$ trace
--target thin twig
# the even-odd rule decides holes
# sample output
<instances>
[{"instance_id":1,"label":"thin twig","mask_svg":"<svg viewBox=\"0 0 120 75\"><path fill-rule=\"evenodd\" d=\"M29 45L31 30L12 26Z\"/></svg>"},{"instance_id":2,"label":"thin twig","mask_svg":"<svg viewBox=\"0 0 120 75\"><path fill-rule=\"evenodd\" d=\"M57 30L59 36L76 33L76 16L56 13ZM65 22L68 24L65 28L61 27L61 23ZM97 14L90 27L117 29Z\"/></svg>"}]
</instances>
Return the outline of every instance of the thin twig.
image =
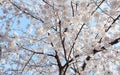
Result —
<instances>
[{"instance_id":1,"label":"thin twig","mask_svg":"<svg viewBox=\"0 0 120 75\"><path fill-rule=\"evenodd\" d=\"M71 5L72 11L72 15L74 18L74 8L71 0Z\"/></svg>"},{"instance_id":2,"label":"thin twig","mask_svg":"<svg viewBox=\"0 0 120 75\"><path fill-rule=\"evenodd\" d=\"M118 15L114 20L113 18L113 22L111 24L108 28L108 29L105 30L105 32L108 32L109 30L112 26L112 24L113 24L118 20L119 20L120 15Z\"/></svg>"},{"instance_id":3,"label":"thin twig","mask_svg":"<svg viewBox=\"0 0 120 75\"><path fill-rule=\"evenodd\" d=\"M21 72L21 74L22 74L27 65L30 61L35 53L33 53L30 57L28 61L26 63Z\"/></svg>"},{"instance_id":4,"label":"thin twig","mask_svg":"<svg viewBox=\"0 0 120 75\"><path fill-rule=\"evenodd\" d=\"M17 46L23 49L31 52L37 54L41 54L49 56L55 57L55 55L43 53L44 52L37 52L30 49L24 47L17 44L16 43Z\"/></svg>"},{"instance_id":5,"label":"thin twig","mask_svg":"<svg viewBox=\"0 0 120 75\"><path fill-rule=\"evenodd\" d=\"M75 38L75 43L74 41L70 50L70 52L68 56L68 61L72 52L72 48L73 49L77 39L80 33L83 28L83 26L86 24L84 23L81 27Z\"/></svg>"},{"instance_id":6,"label":"thin twig","mask_svg":"<svg viewBox=\"0 0 120 75\"><path fill-rule=\"evenodd\" d=\"M37 17L33 15L29 12L27 10L23 10L21 7L14 3L10 0L9 1L10 3L21 11L26 14L37 20L41 21L43 23L45 22L40 18Z\"/></svg>"},{"instance_id":7,"label":"thin twig","mask_svg":"<svg viewBox=\"0 0 120 75\"><path fill-rule=\"evenodd\" d=\"M65 43L64 45L65 41L65 38L62 38L62 34L61 25L61 20L59 20L59 33L62 46L64 51L64 55L67 62L66 52L65 45Z\"/></svg>"},{"instance_id":8,"label":"thin twig","mask_svg":"<svg viewBox=\"0 0 120 75\"><path fill-rule=\"evenodd\" d=\"M102 1L96 8L91 14L92 16L94 14L96 10L100 7L105 0L102 0Z\"/></svg>"},{"instance_id":9,"label":"thin twig","mask_svg":"<svg viewBox=\"0 0 120 75\"><path fill-rule=\"evenodd\" d=\"M49 4L47 1L43 0L42 0L45 4L46 2L46 4L54 9L54 5Z\"/></svg>"}]
</instances>

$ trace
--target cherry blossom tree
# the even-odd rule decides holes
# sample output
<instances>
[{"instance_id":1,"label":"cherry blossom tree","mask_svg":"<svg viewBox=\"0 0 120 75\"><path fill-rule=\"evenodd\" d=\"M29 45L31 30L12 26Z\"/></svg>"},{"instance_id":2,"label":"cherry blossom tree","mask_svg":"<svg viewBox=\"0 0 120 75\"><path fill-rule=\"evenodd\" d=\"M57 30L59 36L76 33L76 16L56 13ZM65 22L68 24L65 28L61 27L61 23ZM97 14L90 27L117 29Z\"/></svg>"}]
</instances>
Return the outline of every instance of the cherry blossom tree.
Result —
<instances>
[{"instance_id":1,"label":"cherry blossom tree","mask_svg":"<svg viewBox=\"0 0 120 75\"><path fill-rule=\"evenodd\" d=\"M0 37L0 74L3 75L119 75L120 71L120 42L119 44L120 38L120 0L0 0Z\"/></svg>"}]
</instances>

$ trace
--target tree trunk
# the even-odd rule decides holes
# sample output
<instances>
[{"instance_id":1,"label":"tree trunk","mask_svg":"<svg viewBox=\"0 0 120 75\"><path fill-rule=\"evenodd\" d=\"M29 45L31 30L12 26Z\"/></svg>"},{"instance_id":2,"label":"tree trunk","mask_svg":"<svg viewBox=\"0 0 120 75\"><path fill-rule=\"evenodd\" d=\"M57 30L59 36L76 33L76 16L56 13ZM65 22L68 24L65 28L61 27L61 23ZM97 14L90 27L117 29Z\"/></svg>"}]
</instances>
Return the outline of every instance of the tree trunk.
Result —
<instances>
[{"instance_id":1,"label":"tree trunk","mask_svg":"<svg viewBox=\"0 0 120 75\"><path fill-rule=\"evenodd\" d=\"M66 75L66 73L68 66L60 68L59 69L59 75Z\"/></svg>"}]
</instances>

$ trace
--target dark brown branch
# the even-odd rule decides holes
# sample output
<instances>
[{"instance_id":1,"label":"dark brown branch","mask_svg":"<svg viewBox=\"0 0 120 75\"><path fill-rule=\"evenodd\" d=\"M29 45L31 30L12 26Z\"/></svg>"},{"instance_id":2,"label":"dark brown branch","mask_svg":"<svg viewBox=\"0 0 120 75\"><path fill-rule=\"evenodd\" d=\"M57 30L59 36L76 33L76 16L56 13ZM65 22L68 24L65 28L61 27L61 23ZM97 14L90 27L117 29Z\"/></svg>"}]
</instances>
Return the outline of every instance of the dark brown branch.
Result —
<instances>
[{"instance_id":1,"label":"dark brown branch","mask_svg":"<svg viewBox=\"0 0 120 75\"><path fill-rule=\"evenodd\" d=\"M47 1L43 0L42 0L45 4L46 2L46 4L54 9L54 6L48 3Z\"/></svg>"},{"instance_id":2,"label":"dark brown branch","mask_svg":"<svg viewBox=\"0 0 120 75\"><path fill-rule=\"evenodd\" d=\"M78 3L74 4L76 5L76 10L77 12Z\"/></svg>"},{"instance_id":3,"label":"dark brown branch","mask_svg":"<svg viewBox=\"0 0 120 75\"><path fill-rule=\"evenodd\" d=\"M75 60L73 59L79 57L79 55L76 55L75 57L68 61L62 66L64 74L63 72L63 75L65 75L66 72L68 67L69 67L69 64L73 61Z\"/></svg>"},{"instance_id":4,"label":"dark brown branch","mask_svg":"<svg viewBox=\"0 0 120 75\"><path fill-rule=\"evenodd\" d=\"M102 50L98 50L94 49L93 52L94 55L99 52L104 51Z\"/></svg>"},{"instance_id":5,"label":"dark brown branch","mask_svg":"<svg viewBox=\"0 0 120 75\"><path fill-rule=\"evenodd\" d=\"M10 3L21 11L26 14L37 20L41 21L43 23L45 22L40 18L37 17L33 15L29 12L27 10L23 10L21 7L14 3L10 0L9 1Z\"/></svg>"},{"instance_id":6,"label":"dark brown branch","mask_svg":"<svg viewBox=\"0 0 120 75\"><path fill-rule=\"evenodd\" d=\"M84 60L84 62L82 66L82 70L83 72L87 64L86 62L90 60L90 58L92 57L88 56L87 55L86 60L87 61Z\"/></svg>"},{"instance_id":7,"label":"dark brown branch","mask_svg":"<svg viewBox=\"0 0 120 75\"><path fill-rule=\"evenodd\" d=\"M22 70L21 75L27 65L30 61L35 53L33 53L30 57L28 61L26 63Z\"/></svg>"},{"instance_id":8,"label":"dark brown branch","mask_svg":"<svg viewBox=\"0 0 120 75\"><path fill-rule=\"evenodd\" d=\"M66 75L67 68L69 67L69 63L64 69L64 71L63 75Z\"/></svg>"},{"instance_id":9,"label":"dark brown branch","mask_svg":"<svg viewBox=\"0 0 120 75\"><path fill-rule=\"evenodd\" d=\"M120 14L113 20L112 24L113 24L119 19L120 15Z\"/></svg>"},{"instance_id":10,"label":"dark brown branch","mask_svg":"<svg viewBox=\"0 0 120 75\"><path fill-rule=\"evenodd\" d=\"M110 31L109 30L112 26L111 25L104 31L106 32Z\"/></svg>"},{"instance_id":11,"label":"dark brown branch","mask_svg":"<svg viewBox=\"0 0 120 75\"><path fill-rule=\"evenodd\" d=\"M74 56L74 58L72 58L68 61L67 62L63 67L67 66L69 64L73 61L75 60L73 59L79 57L79 55L75 55L77 56Z\"/></svg>"},{"instance_id":12,"label":"dark brown branch","mask_svg":"<svg viewBox=\"0 0 120 75\"><path fill-rule=\"evenodd\" d=\"M88 57L87 55L86 60L89 61L91 57L89 55Z\"/></svg>"},{"instance_id":13,"label":"dark brown branch","mask_svg":"<svg viewBox=\"0 0 120 75\"><path fill-rule=\"evenodd\" d=\"M104 47L106 46L103 46L99 49L101 50L98 50L94 48L93 51L93 55L94 55L99 52L106 50L108 50Z\"/></svg>"},{"instance_id":14,"label":"dark brown branch","mask_svg":"<svg viewBox=\"0 0 120 75\"><path fill-rule=\"evenodd\" d=\"M96 40L99 34L97 33L95 37Z\"/></svg>"},{"instance_id":15,"label":"dark brown branch","mask_svg":"<svg viewBox=\"0 0 120 75\"><path fill-rule=\"evenodd\" d=\"M31 52L37 54L41 54L54 57L56 56L51 54L46 54L42 52L37 52L26 48L17 44L16 43L17 46L23 49Z\"/></svg>"},{"instance_id":16,"label":"dark brown branch","mask_svg":"<svg viewBox=\"0 0 120 75\"><path fill-rule=\"evenodd\" d=\"M102 42L102 38L99 38L101 39L97 42L100 43Z\"/></svg>"},{"instance_id":17,"label":"dark brown branch","mask_svg":"<svg viewBox=\"0 0 120 75\"><path fill-rule=\"evenodd\" d=\"M57 53L57 51L54 52L56 53L55 58L57 62L59 70L59 75L62 75L63 67L61 64L59 57Z\"/></svg>"},{"instance_id":18,"label":"dark brown branch","mask_svg":"<svg viewBox=\"0 0 120 75\"><path fill-rule=\"evenodd\" d=\"M2 47L0 45L0 58L1 60L2 52Z\"/></svg>"},{"instance_id":19,"label":"dark brown branch","mask_svg":"<svg viewBox=\"0 0 120 75\"><path fill-rule=\"evenodd\" d=\"M50 64L40 65L35 65L37 64L32 65L30 64L26 66L30 67L49 67L55 65L57 66L59 64L51 63Z\"/></svg>"},{"instance_id":20,"label":"dark brown branch","mask_svg":"<svg viewBox=\"0 0 120 75\"><path fill-rule=\"evenodd\" d=\"M85 61L84 62L82 66L82 70L83 72L86 66L87 65Z\"/></svg>"},{"instance_id":21,"label":"dark brown branch","mask_svg":"<svg viewBox=\"0 0 120 75\"><path fill-rule=\"evenodd\" d=\"M51 46L54 47L53 43L51 41Z\"/></svg>"},{"instance_id":22,"label":"dark brown branch","mask_svg":"<svg viewBox=\"0 0 120 75\"><path fill-rule=\"evenodd\" d=\"M75 72L75 75L78 75L76 74L80 75L79 69L78 66L76 66L73 62L73 67L70 68Z\"/></svg>"},{"instance_id":23,"label":"dark brown branch","mask_svg":"<svg viewBox=\"0 0 120 75\"><path fill-rule=\"evenodd\" d=\"M65 38L63 38L62 43L63 48L65 52L65 57L66 59L66 54L65 43L64 45L65 41Z\"/></svg>"},{"instance_id":24,"label":"dark brown branch","mask_svg":"<svg viewBox=\"0 0 120 75\"><path fill-rule=\"evenodd\" d=\"M57 50L56 53L55 57L57 61L59 68L60 69L62 69L62 67L59 57L57 53Z\"/></svg>"},{"instance_id":25,"label":"dark brown branch","mask_svg":"<svg viewBox=\"0 0 120 75\"><path fill-rule=\"evenodd\" d=\"M67 57L66 53L65 44L64 45L65 41L65 38L62 38L62 34L61 25L61 20L59 20L59 33L62 46L64 51L64 55L67 62L67 58L66 55Z\"/></svg>"},{"instance_id":26,"label":"dark brown branch","mask_svg":"<svg viewBox=\"0 0 120 75\"><path fill-rule=\"evenodd\" d=\"M80 33L83 28L83 26L86 24L84 23L81 27L78 33L77 34L76 38L75 39L76 41Z\"/></svg>"},{"instance_id":27,"label":"dark brown branch","mask_svg":"<svg viewBox=\"0 0 120 75\"><path fill-rule=\"evenodd\" d=\"M84 23L81 27L75 38L75 43L74 41L71 47L70 52L68 56L68 61L72 52L72 48L73 49L77 39L80 33L83 28L83 26L86 24Z\"/></svg>"},{"instance_id":28,"label":"dark brown branch","mask_svg":"<svg viewBox=\"0 0 120 75\"><path fill-rule=\"evenodd\" d=\"M96 11L102 4L105 0L102 0L101 2L91 14L92 16Z\"/></svg>"},{"instance_id":29,"label":"dark brown branch","mask_svg":"<svg viewBox=\"0 0 120 75\"><path fill-rule=\"evenodd\" d=\"M57 26L52 26L51 28L56 31L57 31Z\"/></svg>"},{"instance_id":30,"label":"dark brown branch","mask_svg":"<svg viewBox=\"0 0 120 75\"><path fill-rule=\"evenodd\" d=\"M103 46L100 48L103 50L108 50Z\"/></svg>"},{"instance_id":31,"label":"dark brown branch","mask_svg":"<svg viewBox=\"0 0 120 75\"><path fill-rule=\"evenodd\" d=\"M68 30L68 28L66 28L65 27L64 32L67 32Z\"/></svg>"},{"instance_id":32,"label":"dark brown branch","mask_svg":"<svg viewBox=\"0 0 120 75\"><path fill-rule=\"evenodd\" d=\"M71 0L71 5L72 11L72 15L74 18L74 8Z\"/></svg>"},{"instance_id":33,"label":"dark brown branch","mask_svg":"<svg viewBox=\"0 0 120 75\"><path fill-rule=\"evenodd\" d=\"M109 43L109 44L113 45L119 43L120 39L120 38L118 38L113 41Z\"/></svg>"},{"instance_id":34,"label":"dark brown branch","mask_svg":"<svg viewBox=\"0 0 120 75\"><path fill-rule=\"evenodd\" d=\"M108 32L109 30L112 26L112 24L113 24L118 20L119 20L120 15L118 15L115 19L114 18L112 23L108 28L108 29L105 30L105 32Z\"/></svg>"}]
</instances>

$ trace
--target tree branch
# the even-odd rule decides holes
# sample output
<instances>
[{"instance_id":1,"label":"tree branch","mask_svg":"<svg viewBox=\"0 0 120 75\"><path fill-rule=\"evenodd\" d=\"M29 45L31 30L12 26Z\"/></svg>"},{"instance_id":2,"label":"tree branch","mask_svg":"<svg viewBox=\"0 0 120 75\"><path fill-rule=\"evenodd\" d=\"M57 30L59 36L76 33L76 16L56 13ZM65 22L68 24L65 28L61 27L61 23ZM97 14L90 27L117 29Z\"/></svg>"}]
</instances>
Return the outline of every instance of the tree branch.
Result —
<instances>
[{"instance_id":1,"label":"tree branch","mask_svg":"<svg viewBox=\"0 0 120 75\"><path fill-rule=\"evenodd\" d=\"M66 53L65 44L64 45L65 41L65 38L62 38L62 34L61 25L61 20L59 20L59 33L61 42L64 52L65 60L67 61Z\"/></svg>"},{"instance_id":2,"label":"tree branch","mask_svg":"<svg viewBox=\"0 0 120 75\"><path fill-rule=\"evenodd\" d=\"M23 10L21 7L14 3L10 0L9 1L10 3L21 11L26 14L37 20L41 21L43 23L45 22L40 18L37 17L33 15L29 12L27 10Z\"/></svg>"},{"instance_id":3,"label":"tree branch","mask_svg":"<svg viewBox=\"0 0 120 75\"><path fill-rule=\"evenodd\" d=\"M28 60L22 70L21 74L22 74L25 68L32 58L35 53L33 53Z\"/></svg>"},{"instance_id":4,"label":"tree branch","mask_svg":"<svg viewBox=\"0 0 120 75\"><path fill-rule=\"evenodd\" d=\"M109 44L113 45L119 43L120 39L120 38L118 38L116 39L109 43Z\"/></svg>"},{"instance_id":5,"label":"tree branch","mask_svg":"<svg viewBox=\"0 0 120 75\"><path fill-rule=\"evenodd\" d=\"M45 4L46 2L46 4L54 9L54 6L48 3L47 1L43 0L42 0Z\"/></svg>"},{"instance_id":6,"label":"tree branch","mask_svg":"<svg viewBox=\"0 0 120 75\"><path fill-rule=\"evenodd\" d=\"M102 0L101 2L91 14L92 16L94 14L96 10L100 7L105 0Z\"/></svg>"},{"instance_id":7,"label":"tree branch","mask_svg":"<svg viewBox=\"0 0 120 75\"><path fill-rule=\"evenodd\" d=\"M57 50L56 53L55 57L57 61L59 68L63 68L62 67L59 57L57 53Z\"/></svg>"},{"instance_id":8,"label":"tree branch","mask_svg":"<svg viewBox=\"0 0 120 75\"><path fill-rule=\"evenodd\" d=\"M73 63L73 67L70 68L75 72L75 75L78 75L76 74L80 75L79 69L78 66L75 65L75 63Z\"/></svg>"},{"instance_id":9,"label":"tree branch","mask_svg":"<svg viewBox=\"0 0 120 75\"><path fill-rule=\"evenodd\" d=\"M109 30L112 26L112 24L113 24L118 20L119 20L120 15L118 15L115 19L114 18L112 23L108 28L108 29L105 30L105 32L108 32Z\"/></svg>"},{"instance_id":10,"label":"tree branch","mask_svg":"<svg viewBox=\"0 0 120 75\"><path fill-rule=\"evenodd\" d=\"M71 5L72 11L72 15L74 18L74 10L73 5L71 0Z\"/></svg>"},{"instance_id":11,"label":"tree branch","mask_svg":"<svg viewBox=\"0 0 120 75\"><path fill-rule=\"evenodd\" d=\"M17 46L23 49L31 52L37 54L41 54L54 57L56 56L51 54L46 54L42 52L37 52L26 48L17 44L16 43Z\"/></svg>"},{"instance_id":12,"label":"tree branch","mask_svg":"<svg viewBox=\"0 0 120 75\"><path fill-rule=\"evenodd\" d=\"M70 57L70 56L72 52L72 48L73 49L77 39L79 34L80 34L80 33L82 29L85 24L85 22L81 27L75 38L75 43L74 41L70 50L70 52L68 56L68 61Z\"/></svg>"}]
</instances>

